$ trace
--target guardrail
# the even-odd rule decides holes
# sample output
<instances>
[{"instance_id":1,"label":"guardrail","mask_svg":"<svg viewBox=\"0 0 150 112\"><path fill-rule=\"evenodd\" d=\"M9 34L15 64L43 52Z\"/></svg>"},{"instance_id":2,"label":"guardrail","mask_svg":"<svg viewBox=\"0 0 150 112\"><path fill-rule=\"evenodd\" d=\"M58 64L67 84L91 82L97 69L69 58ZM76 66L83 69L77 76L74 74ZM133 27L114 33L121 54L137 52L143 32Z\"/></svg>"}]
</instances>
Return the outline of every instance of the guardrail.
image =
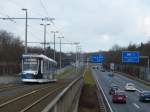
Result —
<instances>
[{"instance_id":1,"label":"guardrail","mask_svg":"<svg viewBox=\"0 0 150 112\"><path fill-rule=\"evenodd\" d=\"M101 94L100 98L102 98L104 104L104 108L105 112L114 112L111 107L104 92L98 80L95 75L93 75L96 82L96 85L98 89L98 92L101 93L100 96Z\"/></svg>"},{"instance_id":2,"label":"guardrail","mask_svg":"<svg viewBox=\"0 0 150 112\"><path fill-rule=\"evenodd\" d=\"M80 95L83 85L83 76L81 76L79 77L69 84L55 99L41 112L77 112L79 97L80 99Z\"/></svg>"}]
</instances>

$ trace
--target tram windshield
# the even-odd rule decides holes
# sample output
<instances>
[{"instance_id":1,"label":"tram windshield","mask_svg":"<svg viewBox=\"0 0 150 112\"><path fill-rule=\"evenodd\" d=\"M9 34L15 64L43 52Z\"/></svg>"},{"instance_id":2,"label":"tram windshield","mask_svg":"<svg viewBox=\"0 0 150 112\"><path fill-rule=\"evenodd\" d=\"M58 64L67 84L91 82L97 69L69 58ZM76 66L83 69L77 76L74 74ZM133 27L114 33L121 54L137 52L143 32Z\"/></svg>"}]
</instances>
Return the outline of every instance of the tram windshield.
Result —
<instances>
[{"instance_id":1,"label":"tram windshield","mask_svg":"<svg viewBox=\"0 0 150 112\"><path fill-rule=\"evenodd\" d=\"M38 69L38 59L34 58L24 58L23 61L23 71L29 71L27 70L32 71L37 71Z\"/></svg>"}]
</instances>

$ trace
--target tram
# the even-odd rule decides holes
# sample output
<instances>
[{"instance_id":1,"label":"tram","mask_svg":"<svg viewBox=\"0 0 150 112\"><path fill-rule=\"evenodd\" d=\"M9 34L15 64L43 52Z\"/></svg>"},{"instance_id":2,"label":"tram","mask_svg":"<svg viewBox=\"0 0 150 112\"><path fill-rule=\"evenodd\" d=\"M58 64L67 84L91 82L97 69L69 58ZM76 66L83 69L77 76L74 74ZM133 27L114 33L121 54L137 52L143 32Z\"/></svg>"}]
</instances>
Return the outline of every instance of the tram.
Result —
<instances>
[{"instance_id":1,"label":"tram","mask_svg":"<svg viewBox=\"0 0 150 112\"><path fill-rule=\"evenodd\" d=\"M57 81L57 79L55 79L54 74L56 70L57 63L56 61L52 59L47 57L47 56L40 54L41 55L35 54L23 54L22 57L22 67L21 78L22 82L30 82L41 83L50 82Z\"/></svg>"}]
</instances>

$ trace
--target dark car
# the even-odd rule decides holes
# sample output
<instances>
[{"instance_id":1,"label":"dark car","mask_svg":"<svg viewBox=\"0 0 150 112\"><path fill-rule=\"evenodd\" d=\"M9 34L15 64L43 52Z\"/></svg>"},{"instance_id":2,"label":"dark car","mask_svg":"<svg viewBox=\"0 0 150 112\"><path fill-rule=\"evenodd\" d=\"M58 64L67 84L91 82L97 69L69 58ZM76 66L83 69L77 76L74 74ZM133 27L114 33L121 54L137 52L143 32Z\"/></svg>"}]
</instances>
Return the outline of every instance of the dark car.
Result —
<instances>
[{"instance_id":1,"label":"dark car","mask_svg":"<svg viewBox=\"0 0 150 112\"><path fill-rule=\"evenodd\" d=\"M126 103L127 98L124 91L117 91L113 94L112 98L112 102L115 103Z\"/></svg>"},{"instance_id":2,"label":"dark car","mask_svg":"<svg viewBox=\"0 0 150 112\"><path fill-rule=\"evenodd\" d=\"M139 101L144 102L145 101L150 102L150 91L142 91L144 92L140 93L139 97Z\"/></svg>"},{"instance_id":3,"label":"dark car","mask_svg":"<svg viewBox=\"0 0 150 112\"><path fill-rule=\"evenodd\" d=\"M109 77L113 77L115 75L113 73L109 73L108 75Z\"/></svg>"},{"instance_id":4,"label":"dark car","mask_svg":"<svg viewBox=\"0 0 150 112\"><path fill-rule=\"evenodd\" d=\"M100 71L105 72L105 70L103 69Z\"/></svg>"},{"instance_id":5,"label":"dark car","mask_svg":"<svg viewBox=\"0 0 150 112\"><path fill-rule=\"evenodd\" d=\"M92 69L94 69L98 70L98 66L93 66Z\"/></svg>"},{"instance_id":6,"label":"dark car","mask_svg":"<svg viewBox=\"0 0 150 112\"><path fill-rule=\"evenodd\" d=\"M116 85L111 85L109 92L110 95L113 95L118 89L119 91L119 87Z\"/></svg>"}]
</instances>

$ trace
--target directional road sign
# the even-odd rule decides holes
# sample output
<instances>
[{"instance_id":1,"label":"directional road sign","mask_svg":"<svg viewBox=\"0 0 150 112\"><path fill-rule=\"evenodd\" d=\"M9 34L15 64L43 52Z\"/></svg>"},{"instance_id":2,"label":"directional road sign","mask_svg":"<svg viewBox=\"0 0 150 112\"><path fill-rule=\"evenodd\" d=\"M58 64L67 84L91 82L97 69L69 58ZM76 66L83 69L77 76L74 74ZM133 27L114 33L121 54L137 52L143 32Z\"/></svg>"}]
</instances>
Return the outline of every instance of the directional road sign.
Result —
<instances>
[{"instance_id":1,"label":"directional road sign","mask_svg":"<svg viewBox=\"0 0 150 112\"><path fill-rule=\"evenodd\" d=\"M92 62L96 62L100 63L104 61L104 56L101 54L94 54L91 56L91 60Z\"/></svg>"},{"instance_id":2,"label":"directional road sign","mask_svg":"<svg viewBox=\"0 0 150 112\"><path fill-rule=\"evenodd\" d=\"M122 54L122 62L127 62L138 63L139 62L140 54L138 51L123 51Z\"/></svg>"}]
</instances>

